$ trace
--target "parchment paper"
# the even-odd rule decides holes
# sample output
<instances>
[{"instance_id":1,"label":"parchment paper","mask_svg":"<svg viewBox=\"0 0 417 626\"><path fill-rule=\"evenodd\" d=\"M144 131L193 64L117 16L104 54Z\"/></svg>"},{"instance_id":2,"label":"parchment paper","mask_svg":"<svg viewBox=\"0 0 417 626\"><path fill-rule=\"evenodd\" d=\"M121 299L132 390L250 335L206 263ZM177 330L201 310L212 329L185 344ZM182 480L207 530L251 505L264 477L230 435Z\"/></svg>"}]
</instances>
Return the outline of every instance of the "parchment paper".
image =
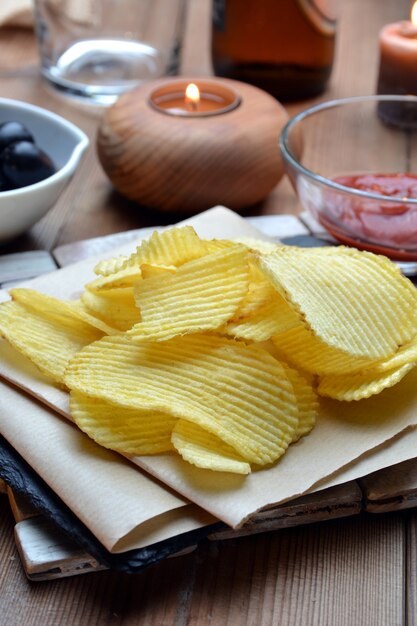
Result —
<instances>
[{"instance_id":1,"label":"parchment paper","mask_svg":"<svg viewBox=\"0 0 417 626\"><path fill-rule=\"evenodd\" d=\"M286 501L310 491L337 476L337 482L345 482L342 470L352 471L354 461L359 460L362 475L396 462L391 454L384 455L390 448L390 442L397 443L399 435L417 426L417 372L413 371L398 385L369 400L352 403L342 403L326 400L322 401L318 424L311 434L294 445L277 465L269 469L256 472L245 478L228 474L213 473L193 467L174 455L134 458L136 464L205 510L234 527L241 525L249 516L261 508ZM28 369L24 371L3 345L0 355L0 375L7 377L65 413L67 409L67 395L38 378L32 378ZM60 297L76 297L89 276L96 260L79 263L30 282L26 285ZM216 209L190 220L202 235L222 237L254 235L254 230L245 221L229 211ZM10 425L11 419L3 419L8 425L8 439L19 450L22 436L19 430ZM414 441L405 439L400 460L416 457ZM24 456L32 464L37 456L36 444L28 441ZM57 470L54 460L45 458L42 470L46 475ZM64 480L54 487L59 495L69 497ZM163 490L153 492L152 497L161 500L167 496ZM373 449L377 453L376 462L371 462ZM169 510L179 510L171 501ZM99 530L96 524L92 529L96 535ZM2 434L5 426L0 423ZM84 505L89 501L86 496Z\"/></svg>"}]
</instances>

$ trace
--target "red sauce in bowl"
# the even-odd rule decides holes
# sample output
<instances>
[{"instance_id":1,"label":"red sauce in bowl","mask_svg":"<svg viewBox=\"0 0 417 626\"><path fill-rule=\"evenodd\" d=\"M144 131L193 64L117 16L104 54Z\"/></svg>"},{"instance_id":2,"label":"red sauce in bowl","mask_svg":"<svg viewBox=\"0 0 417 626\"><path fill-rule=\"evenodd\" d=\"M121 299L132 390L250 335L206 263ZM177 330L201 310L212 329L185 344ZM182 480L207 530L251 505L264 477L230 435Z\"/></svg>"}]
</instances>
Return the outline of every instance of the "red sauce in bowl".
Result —
<instances>
[{"instance_id":1,"label":"red sauce in bowl","mask_svg":"<svg viewBox=\"0 0 417 626\"><path fill-rule=\"evenodd\" d=\"M335 177L333 181L346 187L390 197L403 199L404 203L377 200L357 197L339 192L327 192L325 210L320 215L320 220L325 228L338 240L350 245L390 256L397 259L417 260L417 205L406 204L409 198L417 199L417 175L397 173L389 174L367 174L343 175Z\"/></svg>"}]
</instances>

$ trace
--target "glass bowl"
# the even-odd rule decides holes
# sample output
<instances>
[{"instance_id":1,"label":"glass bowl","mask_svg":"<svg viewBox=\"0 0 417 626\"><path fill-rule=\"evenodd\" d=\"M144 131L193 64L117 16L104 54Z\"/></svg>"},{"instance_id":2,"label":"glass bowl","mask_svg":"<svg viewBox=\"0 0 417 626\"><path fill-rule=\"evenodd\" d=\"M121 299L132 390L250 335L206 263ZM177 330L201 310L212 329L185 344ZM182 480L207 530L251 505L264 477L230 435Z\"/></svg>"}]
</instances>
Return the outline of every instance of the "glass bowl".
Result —
<instances>
[{"instance_id":1,"label":"glass bowl","mask_svg":"<svg viewBox=\"0 0 417 626\"><path fill-rule=\"evenodd\" d=\"M298 114L287 123L280 136L280 147L287 172L303 207L339 242L386 255L397 261L417 261L417 96L365 96L330 101L315 106Z\"/></svg>"}]
</instances>

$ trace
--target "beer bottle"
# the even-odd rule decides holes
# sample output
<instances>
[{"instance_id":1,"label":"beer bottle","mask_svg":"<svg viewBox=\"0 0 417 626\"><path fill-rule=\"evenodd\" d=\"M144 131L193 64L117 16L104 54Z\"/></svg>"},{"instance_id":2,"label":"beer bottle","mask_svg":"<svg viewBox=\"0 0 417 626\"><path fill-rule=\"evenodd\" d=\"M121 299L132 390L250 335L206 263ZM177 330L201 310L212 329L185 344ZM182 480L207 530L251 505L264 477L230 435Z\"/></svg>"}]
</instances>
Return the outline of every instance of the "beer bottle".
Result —
<instances>
[{"instance_id":1,"label":"beer bottle","mask_svg":"<svg viewBox=\"0 0 417 626\"><path fill-rule=\"evenodd\" d=\"M336 0L213 0L212 57L214 70L217 75L251 83L269 92L280 100L292 100L317 95L324 90L330 76L334 54L336 25L335 6Z\"/></svg>"}]
</instances>

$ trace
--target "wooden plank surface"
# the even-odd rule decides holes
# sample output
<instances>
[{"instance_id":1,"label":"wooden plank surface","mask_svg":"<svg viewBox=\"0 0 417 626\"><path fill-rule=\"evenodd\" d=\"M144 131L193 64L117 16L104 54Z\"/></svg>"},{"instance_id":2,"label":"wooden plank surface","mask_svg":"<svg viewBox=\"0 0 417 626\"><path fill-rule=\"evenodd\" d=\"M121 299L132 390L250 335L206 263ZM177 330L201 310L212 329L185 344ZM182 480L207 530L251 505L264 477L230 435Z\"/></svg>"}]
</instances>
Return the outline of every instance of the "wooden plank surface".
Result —
<instances>
[{"instance_id":1,"label":"wooden plank surface","mask_svg":"<svg viewBox=\"0 0 417 626\"><path fill-rule=\"evenodd\" d=\"M405 623L410 626L415 626L417 623L417 512L413 511L408 515L404 517L406 526L406 558L405 585L405 608L406 616Z\"/></svg>"},{"instance_id":2,"label":"wooden plank surface","mask_svg":"<svg viewBox=\"0 0 417 626\"><path fill-rule=\"evenodd\" d=\"M208 542L190 555L166 561L137 576L101 572L54 582L28 583L21 568L13 538L13 521L6 496L0 494L0 622L12 626L91 626L104 624L131 625L219 625L228 624L275 625L279 624L381 626L414 623L417 612L416 583L417 515L413 512L341 520L222 542ZM0 42L0 96L15 97L49 108L75 122L91 137L92 145L82 167L53 210L26 236L4 248L3 253L48 249L77 240L140 227L173 222L177 217L147 213L115 193L101 171L94 150L95 132L99 118L95 112L78 109L46 91L38 77L36 48L32 34L18 31L2 31ZM406 18L410 3L406 0L343 0L335 69L329 89L321 99L374 92L377 72L377 32L384 23ZM189 29L184 66L187 72L207 73L207 32L204 22L209 0L191 0L192 20L198 27ZM252 214L298 213L299 206L289 184L283 180L266 201L252 210ZM291 115L320 99L291 104L287 109Z\"/></svg>"},{"instance_id":3,"label":"wooden plank surface","mask_svg":"<svg viewBox=\"0 0 417 626\"><path fill-rule=\"evenodd\" d=\"M223 625L249 624L259 626L274 626L281 624L356 626L396 626L404 623L403 580L405 563L402 541L404 522L400 515L374 518L357 518L228 541L206 543L195 552L180 559L171 559L152 568L142 575L131 576L109 572L101 572L65 580L27 585L19 566L14 548L0 539L1 554L4 560L0 576L0 604L2 620L9 625L40 624L59 626L99 625L112 622L121 626L206 624ZM1 514L2 527L10 528L10 518L3 508Z\"/></svg>"}]
</instances>

